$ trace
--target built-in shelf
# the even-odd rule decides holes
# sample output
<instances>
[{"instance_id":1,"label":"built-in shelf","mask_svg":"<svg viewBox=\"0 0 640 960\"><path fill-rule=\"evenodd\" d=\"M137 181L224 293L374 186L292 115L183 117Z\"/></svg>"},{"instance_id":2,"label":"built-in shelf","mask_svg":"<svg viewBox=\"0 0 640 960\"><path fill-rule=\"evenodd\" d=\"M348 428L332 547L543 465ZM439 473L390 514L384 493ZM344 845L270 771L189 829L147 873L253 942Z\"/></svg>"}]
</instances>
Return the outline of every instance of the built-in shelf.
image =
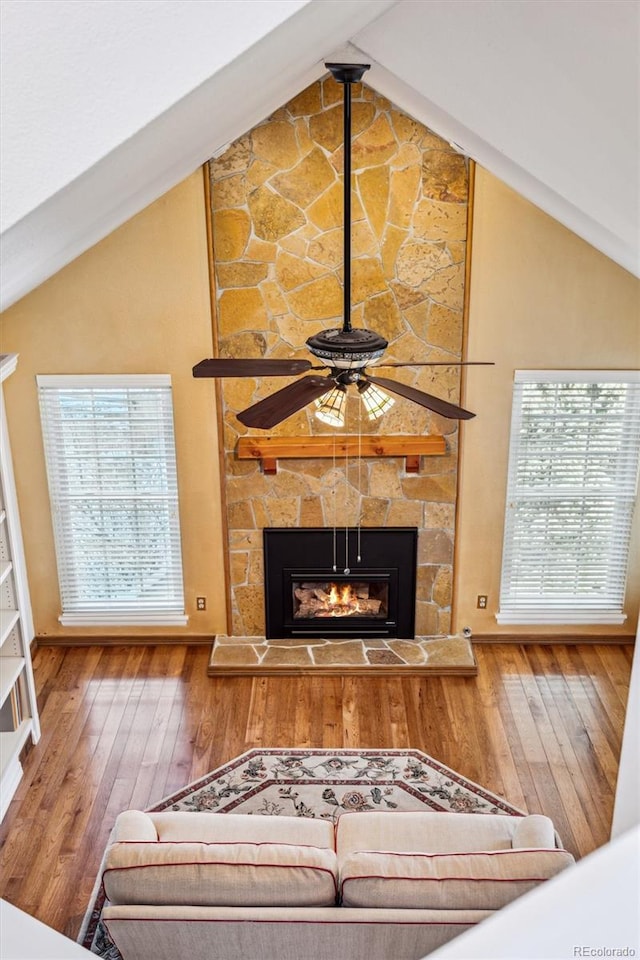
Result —
<instances>
[{"instance_id":1,"label":"built-in shelf","mask_svg":"<svg viewBox=\"0 0 640 960\"><path fill-rule=\"evenodd\" d=\"M0 609L0 647L2 646L16 624L19 620L20 614L18 610L14 610Z\"/></svg>"},{"instance_id":2,"label":"built-in shelf","mask_svg":"<svg viewBox=\"0 0 640 960\"><path fill-rule=\"evenodd\" d=\"M0 527L0 647L0 820L4 816L23 774L22 755L30 740L34 745L40 737L37 701L30 646L34 633L19 514L3 394L0 389ZM0 355L0 383L16 369L17 354Z\"/></svg>"},{"instance_id":3,"label":"built-in shelf","mask_svg":"<svg viewBox=\"0 0 640 960\"><path fill-rule=\"evenodd\" d=\"M32 723L31 718L26 718L14 730L0 732L0 776L4 776L7 771L19 764L19 756L28 738L32 732Z\"/></svg>"},{"instance_id":4,"label":"built-in shelf","mask_svg":"<svg viewBox=\"0 0 640 960\"><path fill-rule=\"evenodd\" d=\"M12 565L11 561L0 561L0 585L2 584L12 570Z\"/></svg>"},{"instance_id":5,"label":"built-in shelf","mask_svg":"<svg viewBox=\"0 0 640 960\"><path fill-rule=\"evenodd\" d=\"M0 704L4 703L23 670L26 660L22 657L2 657L0 660Z\"/></svg>"},{"instance_id":6,"label":"built-in shelf","mask_svg":"<svg viewBox=\"0 0 640 960\"><path fill-rule=\"evenodd\" d=\"M261 460L264 474L276 474L278 459L296 459L360 457L404 457L407 473L419 473L421 456L444 456L447 451L445 438L439 435L415 436L351 436L264 437L248 436L238 439L236 449L238 459Z\"/></svg>"}]
</instances>

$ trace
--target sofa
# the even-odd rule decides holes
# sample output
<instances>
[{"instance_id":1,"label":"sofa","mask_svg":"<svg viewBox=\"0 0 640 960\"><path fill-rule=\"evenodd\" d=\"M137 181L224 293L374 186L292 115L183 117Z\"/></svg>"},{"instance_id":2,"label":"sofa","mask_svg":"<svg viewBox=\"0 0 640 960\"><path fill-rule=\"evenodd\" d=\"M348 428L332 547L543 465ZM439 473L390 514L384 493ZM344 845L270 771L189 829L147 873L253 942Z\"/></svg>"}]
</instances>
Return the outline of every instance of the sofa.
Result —
<instances>
[{"instance_id":1,"label":"sofa","mask_svg":"<svg viewBox=\"0 0 640 960\"><path fill-rule=\"evenodd\" d=\"M572 855L559 847L552 822L541 814L522 817L435 812L356 812L343 814L335 823L313 818L183 812L148 813L132 810L119 814L105 858L102 877L108 902L102 918L124 960L384 960L422 957L573 863Z\"/></svg>"}]
</instances>

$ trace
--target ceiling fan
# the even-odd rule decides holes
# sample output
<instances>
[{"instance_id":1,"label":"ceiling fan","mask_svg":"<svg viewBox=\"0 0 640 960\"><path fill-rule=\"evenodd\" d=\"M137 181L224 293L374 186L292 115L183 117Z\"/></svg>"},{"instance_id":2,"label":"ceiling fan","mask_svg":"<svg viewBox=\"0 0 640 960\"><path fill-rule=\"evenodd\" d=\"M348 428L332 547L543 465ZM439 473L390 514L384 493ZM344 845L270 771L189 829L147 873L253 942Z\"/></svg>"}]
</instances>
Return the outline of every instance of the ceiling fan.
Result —
<instances>
[{"instance_id":1,"label":"ceiling fan","mask_svg":"<svg viewBox=\"0 0 640 960\"><path fill-rule=\"evenodd\" d=\"M328 374L304 376L237 414L237 419L249 428L270 429L315 400L317 417L331 426L344 426L347 387L355 384L370 419L377 419L396 402L387 394L396 394L450 419L470 419L476 414L407 384L384 377L372 376L366 368L375 362L378 367L449 366L476 365L482 362L410 362L377 364L389 343L384 338L370 330L351 327L351 84L359 82L370 64L325 63L326 67L344 90L344 169L343 173L344 191L344 302L342 327L329 329L308 338L306 344L311 354L322 362L315 367L310 360L247 359L225 358L204 359L193 367L193 376L217 378L275 376L292 376L318 370L329 370Z\"/></svg>"}]
</instances>

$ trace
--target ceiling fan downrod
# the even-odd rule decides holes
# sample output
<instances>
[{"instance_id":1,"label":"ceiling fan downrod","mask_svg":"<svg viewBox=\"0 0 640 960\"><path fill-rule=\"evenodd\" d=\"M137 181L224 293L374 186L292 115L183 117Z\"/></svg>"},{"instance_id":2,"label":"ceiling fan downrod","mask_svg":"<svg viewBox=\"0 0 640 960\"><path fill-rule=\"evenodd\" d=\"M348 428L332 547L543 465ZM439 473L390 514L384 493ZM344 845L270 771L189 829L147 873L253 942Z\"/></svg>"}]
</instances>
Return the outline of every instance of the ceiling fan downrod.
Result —
<instances>
[{"instance_id":1,"label":"ceiling fan downrod","mask_svg":"<svg viewBox=\"0 0 640 960\"><path fill-rule=\"evenodd\" d=\"M325 65L336 81L344 86L343 126L344 130L343 164L343 327L325 330L307 339L306 344L312 354L325 362L332 369L358 369L381 357L388 344L381 336L365 329L353 329L351 322L351 173L352 167L351 144L351 107L352 83L360 81L363 75L369 68L370 64L325 63Z\"/></svg>"},{"instance_id":2,"label":"ceiling fan downrod","mask_svg":"<svg viewBox=\"0 0 640 960\"><path fill-rule=\"evenodd\" d=\"M326 63L325 65L337 82L343 84L343 217L344 221L343 234L344 303L343 314L343 332L352 331L351 318L351 231L352 227L351 194L351 166L352 106L352 84L360 81L365 72L370 68L369 64Z\"/></svg>"}]
</instances>

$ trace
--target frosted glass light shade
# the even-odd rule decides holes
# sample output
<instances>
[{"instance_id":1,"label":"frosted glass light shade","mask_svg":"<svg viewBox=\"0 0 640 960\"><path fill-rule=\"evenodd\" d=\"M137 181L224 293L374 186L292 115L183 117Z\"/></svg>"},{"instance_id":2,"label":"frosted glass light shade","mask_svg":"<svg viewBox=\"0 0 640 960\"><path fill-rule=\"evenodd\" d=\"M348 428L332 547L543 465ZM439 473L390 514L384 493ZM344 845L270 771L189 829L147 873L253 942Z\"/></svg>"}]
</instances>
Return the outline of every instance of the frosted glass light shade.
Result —
<instances>
[{"instance_id":1,"label":"frosted glass light shade","mask_svg":"<svg viewBox=\"0 0 640 960\"><path fill-rule=\"evenodd\" d=\"M374 420L378 419L394 405L395 400L376 386L370 383L358 384L358 388L369 419Z\"/></svg>"},{"instance_id":2,"label":"frosted glass light shade","mask_svg":"<svg viewBox=\"0 0 640 960\"><path fill-rule=\"evenodd\" d=\"M331 426L338 427L343 427L345 422L346 392L346 387L341 384L337 384L332 390L315 400L316 408L315 414L318 419Z\"/></svg>"}]
</instances>

